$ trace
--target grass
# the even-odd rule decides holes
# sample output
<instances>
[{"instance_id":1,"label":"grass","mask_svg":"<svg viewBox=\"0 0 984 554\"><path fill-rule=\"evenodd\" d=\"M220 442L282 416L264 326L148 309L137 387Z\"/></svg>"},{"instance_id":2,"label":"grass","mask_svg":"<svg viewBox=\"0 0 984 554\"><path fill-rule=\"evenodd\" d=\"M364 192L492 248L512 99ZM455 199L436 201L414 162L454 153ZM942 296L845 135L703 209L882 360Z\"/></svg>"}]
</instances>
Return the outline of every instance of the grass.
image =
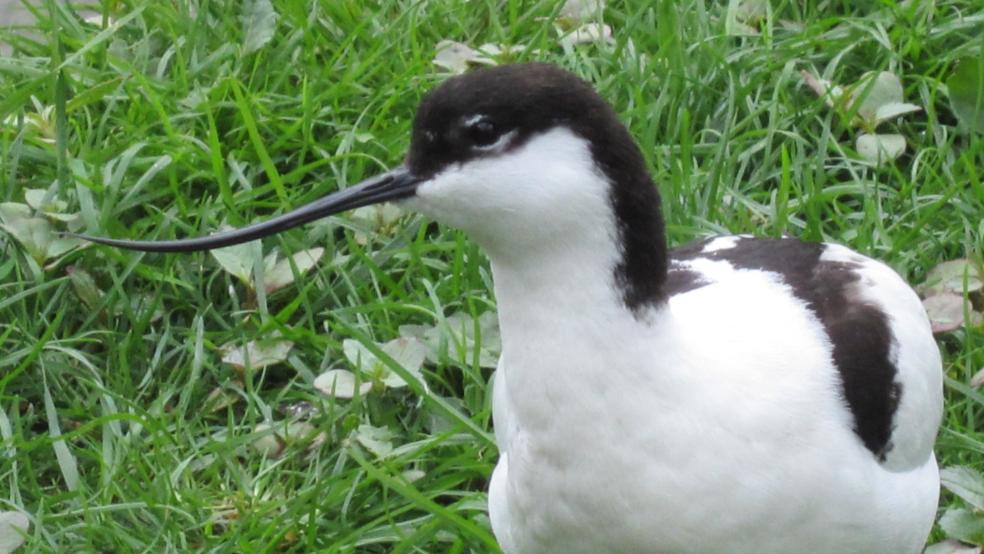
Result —
<instances>
[{"instance_id":1,"label":"grass","mask_svg":"<svg viewBox=\"0 0 984 554\"><path fill-rule=\"evenodd\" d=\"M551 60L588 78L612 101L638 139L661 190L672 244L719 232L745 232L841 242L889 263L914 284L940 261L980 255L984 241L984 139L959 130L941 84L960 58L981 52L984 20L973 1L908 2L774 1L760 37L725 35L726 2L615 2L604 11L615 42L561 47L553 24L560 7L556 2L277 0L279 20L268 43L261 25L245 25L240 1L152 2L106 0L93 6L111 25L83 23L73 10L51 0L37 5L34 35L4 34L15 53L0 63L0 202L24 202L26 189L45 189L90 232L119 237L178 237L251 221L353 183L401 161L415 105L425 91L445 78L430 62L441 39L526 46L515 58ZM495 552L485 509L485 487L497 454L490 440L489 368L442 323L454 313L473 323L495 307L483 253L459 233L409 215L383 228L366 218L340 216L267 240L265 247L288 253L323 245L327 253L314 269L278 292L252 291L206 255L144 255L97 247L34 257L5 232L0 239L0 510L19 508L33 515L27 552L164 551ZM900 76L906 99L924 109L881 128L906 136L910 148L896 163L877 168L859 161L852 149L857 132L801 84L801 68L845 84L877 69ZM437 328L437 358L423 369L428 388L376 389L356 400L335 400L312 387L315 376L327 369L351 367L342 350L346 338L374 347L399 336L405 324ZM946 414L936 450L942 464L984 468L984 396L965 385L984 362L984 332L969 327L940 338L948 378ZM278 333L294 345L284 363L239 371L221 361L220 345L253 341ZM296 420L308 422L322 436L290 438L279 457L265 457L253 443ZM942 507L960 504L945 494Z\"/></svg>"}]
</instances>

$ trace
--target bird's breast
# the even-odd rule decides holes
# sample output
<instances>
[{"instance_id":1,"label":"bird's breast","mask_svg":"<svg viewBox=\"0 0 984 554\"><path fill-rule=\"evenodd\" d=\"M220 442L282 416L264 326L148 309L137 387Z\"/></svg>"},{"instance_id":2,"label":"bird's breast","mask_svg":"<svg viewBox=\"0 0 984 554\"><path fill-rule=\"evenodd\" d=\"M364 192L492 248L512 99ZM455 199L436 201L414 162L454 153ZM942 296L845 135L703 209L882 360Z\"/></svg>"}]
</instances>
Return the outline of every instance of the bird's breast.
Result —
<instances>
[{"instance_id":1,"label":"bird's breast","mask_svg":"<svg viewBox=\"0 0 984 554\"><path fill-rule=\"evenodd\" d=\"M811 520L848 528L882 508L871 503L887 474L851 430L851 416L839 394L839 382L823 328L803 304L766 274L749 272L715 285L705 286L674 298L643 319L600 309L568 312L569 318L551 319L534 301L514 303L499 296L504 352L494 388L494 420L505 463L498 469L491 496L495 533L515 543L514 552L562 552L741 551L727 546L745 544L768 551L797 551L795 533L788 544L774 538ZM825 538L810 536L811 544L823 546Z\"/></svg>"}]
</instances>

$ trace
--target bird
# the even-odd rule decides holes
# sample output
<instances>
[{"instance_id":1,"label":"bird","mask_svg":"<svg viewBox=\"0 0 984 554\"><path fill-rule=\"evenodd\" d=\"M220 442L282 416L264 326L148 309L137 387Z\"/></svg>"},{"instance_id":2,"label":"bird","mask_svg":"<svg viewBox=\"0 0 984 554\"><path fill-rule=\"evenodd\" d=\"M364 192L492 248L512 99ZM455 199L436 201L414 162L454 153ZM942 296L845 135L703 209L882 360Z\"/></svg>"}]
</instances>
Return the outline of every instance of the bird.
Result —
<instances>
[{"instance_id":1,"label":"bird","mask_svg":"<svg viewBox=\"0 0 984 554\"><path fill-rule=\"evenodd\" d=\"M136 250L174 252L215 248L252 240L348 209L391 200L464 232L488 254L502 338L502 356L493 377L493 423L499 458L489 482L488 507L493 533L506 554L581 553L920 553L936 517L940 477L933 448L943 409L941 356L918 296L891 267L838 244L801 241L793 237L714 236L672 250L667 244L660 196L640 148L612 106L585 80L551 63L527 62L484 68L448 78L423 96L413 121L408 154L395 168L267 221L205 237L164 241L132 241L85 235L88 240Z\"/></svg>"}]
</instances>

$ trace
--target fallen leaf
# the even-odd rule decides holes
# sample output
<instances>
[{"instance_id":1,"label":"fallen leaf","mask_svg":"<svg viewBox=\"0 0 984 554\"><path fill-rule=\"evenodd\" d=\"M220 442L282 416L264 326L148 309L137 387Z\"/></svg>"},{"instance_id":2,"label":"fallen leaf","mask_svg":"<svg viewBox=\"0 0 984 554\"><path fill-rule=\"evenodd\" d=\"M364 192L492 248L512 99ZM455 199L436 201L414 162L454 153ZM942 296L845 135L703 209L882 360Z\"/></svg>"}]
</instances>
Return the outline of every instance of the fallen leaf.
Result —
<instances>
[{"instance_id":1,"label":"fallen leaf","mask_svg":"<svg viewBox=\"0 0 984 554\"><path fill-rule=\"evenodd\" d=\"M483 59L487 60L487 64L493 64L504 59L511 59L527 50L526 46L522 45L507 45L491 43L484 43L476 49L483 55ZM536 54L540 51L536 50L532 54Z\"/></svg>"},{"instance_id":2,"label":"fallen leaf","mask_svg":"<svg viewBox=\"0 0 984 554\"><path fill-rule=\"evenodd\" d=\"M414 337L401 337L385 343L381 349L402 367L422 381L421 369L427 354L427 346L421 341ZM407 382L399 375L386 368L382 380L387 387L398 388L406 386Z\"/></svg>"},{"instance_id":3,"label":"fallen leaf","mask_svg":"<svg viewBox=\"0 0 984 554\"><path fill-rule=\"evenodd\" d=\"M53 239L51 227L47 220L35 217L16 219L0 224L0 227L21 244L30 256L39 263L43 263L47 258L48 246Z\"/></svg>"},{"instance_id":4,"label":"fallen leaf","mask_svg":"<svg viewBox=\"0 0 984 554\"><path fill-rule=\"evenodd\" d=\"M380 458L384 457L393 451L392 439L395 437L394 433L385 427L376 427L366 424L360 425L355 433L356 440L364 447L376 456Z\"/></svg>"},{"instance_id":5,"label":"fallen leaf","mask_svg":"<svg viewBox=\"0 0 984 554\"><path fill-rule=\"evenodd\" d=\"M324 248L318 247L297 252L288 258L277 261L274 254L272 260L275 262L264 271L265 290L269 294L294 282L294 274L291 264L295 267L298 275L302 275L314 267L324 254ZM268 257L265 261L272 258Z\"/></svg>"},{"instance_id":6,"label":"fallen leaf","mask_svg":"<svg viewBox=\"0 0 984 554\"><path fill-rule=\"evenodd\" d=\"M919 288L921 293L925 296L948 292L962 295L965 290L964 282L966 277L966 292L976 292L984 289L984 280L977 265L969 259L961 258L940 263L928 272L925 281Z\"/></svg>"},{"instance_id":7,"label":"fallen leaf","mask_svg":"<svg viewBox=\"0 0 984 554\"><path fill-rule=\"evenodd\" d=\"M259 239L241 244L215 249L209 251L224 270L238 279L245 284L252 286L251 276L256 262L262 258L262 243Z\"/></svg>"},{"instance_id":8,"label":"fallen leaf","mask_svg":"<svg viewBox=\"0 0 984 554\"><path fill-rule=\"evenodd\" d=\"M601 21L605 4L605 0L567 0L561 8L560 13L560 18L572 26L582 23L592 21Z\"/></svg>"},{"instance_id":9,"label":"fallen leaf","mask_svg":"<svg viewBox=\"0 0 984 554\"><path fill-rule=\"evenodd\" d=\"M605 42L613 42L613 37L612 28L608 25L600 23L588 23L578 27L571 31L563 35L560 39L561 44L568 47L578 44L584 43Z\"/></svg>"},{"instance_id":10,"label":"fallen leaf","mask_svg":"<svg viewBox=\"0 0 984 554\"><path fill-rule=\"evenodd\" d=\"M196 110L205 104L209 99L210 87L194 87L183 99L179 100L179 104L192 110Z\"/></svg>"},{"instance_id":11,"label":"fallen leaf","mask_svg":"<svg viewBox=\"0 0 984 554\"><path fill-rule=\"evenodd\" d=\"M920 111L921 107L909 103L899 102L890 102L877 108L873 116L875 125L887 120L895 118L905 114Z\"/></svg>"},{"instance_id":12,"label":"fallen leaf","mask_svg":"<svg viewBox=\"0 0 984 554\"><path fill-rule=\"evenodd\" d=\"M220 386L212 389L205 399L204 406L205 410L212 413L222 410L237 403L240 399L240 395L231 393L224 387Z\"/></svg>"},{"instance_id":13,"label":"fallen leaf","mask_svg":"<svg viewBox=\"0 0 984 554\"><path fill-rule=\"evenodd\" d=\"M728 19L726 25L725 30L725 34L729 36L756 36L761 33L758 29L738 20Z\"/></svg>"},{"instance_id":14,"label":"fallen leaf","mask_svg":"<svg viewBox=\"0 0 984 554\"><path fill-rule=\"evenodd\" d=\"M279 458L289 446L303 444L312 441L322 444L328 437L322 435L314 425L306 421L293 421L286 424L279 422L275 424L261 423L254 430L254 434L261 434L251 444L254 450L268 458Z\"/></svg>"},{"instance_id":15,"label":"fallen leaf","mask_svg":"<svg viewBox=\"0 0 984 554\"><path fill-rule=\"evenodd\" d=\"M223 353L222 362L241 370L247 367L254 369L261 369L284 361L293 346L293 342L277 338L249 341L243 348L234 343L223 344L220 349Z\"/></svg>"},{"instance_id":16,"label":"fallen leaf","mask_svg":"<svg viewBox=\"0 0 984 554\"><path fill-rule=\"evenodd\" d=\"M976 388L980 388L978 387L984 386L984 367L976 372L974 376L970 380L970 386Z\"/></svg>"},{"instance_id":17,"label":"fallen leaf","mask_svg":"<svg viewBox=\"0 0 984 554\"><path fill-rule=\"evenodd\" d=\"M876 165L880 165L886 162L895 160L906 150L906 142L904 137L899 134L860 134L856 141L856 149L860 156L865 160Z\"/></svg>"},{"instance_id":18,"label":"fallen leaf","mask_svg":"<svg viewBox=\"0 0 984 554\"><path fill-rule=\"evenodd\" d=\"M352 339L345 339L343 343L343 352L352 367L364 375L368 383L377 382L391 388L401 388L407 386L407 382L380 360L361 343ZM410 336L394 339L380 346L382 350L407 371L422 380L421 369L424 361L427 357L428 347L415 337ZM348 381L340 381L344 385L348 386ZM343 376L335 376L336 382Z\"/></svg>"},{"instance_id":19,"label":"fallen leaf","mask_svg":"<svg viewBox=\"0 0 984 554\"><path fill-rule=\"evenodd\" d=\"M9 223L11 220L29 218L33 216L32 210L29 205L13 202L4 202L0 204L0 222Z\"/></svg>"},{"instance_id":20,"label":"fallen leaf","mask_svg":"<svg viewBox=\"0 0 984 554\"><path fill-rule=\"evenodd\" d=\"M877 113L879 109L891 104L902 104L903 98L903 90L900 79L892 73L885 71L867 73L851 87L852 105L857 105L857 115L865 121L873 128L877 123Z\"/></svg>"},{"instance_id":21,"label":"fallen leaf","mask_svg":"<svg viewBox=\"0 0 984 554\"><path fill-rule=\"evenodd\" d=\"M768 12L769 4L768 0L733 0L728 3L736 5L735 12L736 16L742 20L748 22L754 22L759 19L766 17Z\"/></svg>"},{"instance_id":22,"label":"fallen leaf","mask_svg":"<svg viewBox=\"0 0 984 554\"><path fill-rule=\"evenodd\" d=\"M804 83L818 95L824 98L828 106L847 111L854 109L855 116L851 123L868 131L868 136L892 137L891 146L898 147L897 135L875 135L873 132L880 123L910 113L923 109L915 104L903 102L903 90L900 79L892 73L884 71L866 73L855 83L848 87L841 87L827 80L820 78L805 70L800 70ZM873 153L868 160L876 162L880 158Z\"/></svg>"},{"instance_id":23,"label":"fallen leaf","mask_svg":"<svg viewBox=\"0 0 984 554\"><path fill-rule=\"evenodd\" d=\"M325 372L317 376L313 383L315 388L323 393L336 398L350 399L355 397L357 389L360 396L364 396L369 393L372 387L372 382L368 380L364 380L359 383L355 374L347 370L341 369L333 369Z\"/></svg>"},{"instance_id":24,"label":"fallen leaf","mask_svg":"<svg viewBox=\"0 0 984 554\"><path fill-rule=\"evenodd\" d=\"M767 15L769 4L767 0L729 0L725 20L725 33L730 36L750 36L759 35L761 22Z\"/></svg>"},{"instance_id":25,"label":"fallen leaf","mask_svg":"<svg viewBox=\"0 0 984 554\"><path fill-rule=\"evenodd\" d=\"M27 189L25 192L25 200L28 205L35 210L43 212L54 212L58 213L66 210L68 206L66 202L58 200L53 194L46 203L45 200L48 191L44 189Z\"/></svg>"},{"instance_id":26,"label":"fallen leaf","mask_svg":"<svg viewBox=\"0 0 984 554\"><path fill-rule=\"evenodd\" d=\"M56 258L69 251L83 245L83 242L79 239L68 237L61 237L56 235L48 244L46 250L46 260L50 260Z\"/></svg>"},{"instance_id":27,"label":"fallen leaf","mask_svg":"<svg viewBox=\"0 0 984 554\"><path fill-rule=\"evenodd\" d=\"M30 528L30 519L24 512L16 511L0 511L0 554L8 554L13 552L19 548L25 542L27 534Z\"/></svg>"},{"instance_id":28,"label":"fallen leaf","mask_svg":"<svg viewBox=\"0 0 984 554\"><path fill-rule=\"evenodd\" d=\"M984 510L984 476L973 468L965 466L954 466L944 468L940 471L941 485L978 510Z\"/></svg>"},{"instance_id":29,"label":"fallen leaf","mask_svg":"<svg viewBox=\"0 0 984 554\"><path fill-rule=\"evenodd\" d=\"M276 458L280 456L286 445L279 435L275 432L270 424L266 423L259 423L254 430L254 434L260 435L251 442L251 447L266 458Z\"/></svg>"},{"instance_id":30,"label":"fallen leaf","mask_svg":"<svg viewBox=\"0 0 984 554\"><path fill-rule=\"evenodd\" d=\"M475 322L470 315L459 312L445 318L445 324L431 327L419 325L404 325L399 328L401 335L415 337L421 340L427 347L427 360L434 364L439 363L443 345L449 359L457 365L468 366L473 363L476 343L480 339L478 365L484 368L496 368L501 350L501 340L496 312L488 311L478 317L479 338L475 336Z\"/></svg>"},{"instance_id":31,"label":"fallen leaf","mask_svg":"<svg viewBox=\"0 0 984 554\"><path fill-rule=\"evenodd\" d=\"M356 231L354 237L358 244L363 245L368 244L370 237L369 230L374 234L381 234L385 235L392 234L399 229L398 221L404 213L398 206L392 203L387 202L358 208L352 211L350 217L364 224L367 231Z\"/></svg>"},{"instance_id":32,"label":"fallen leaf","mask_svg":"<svg viewBox=\"0 0 984 554\"><path fill-rule=\"evenodd\" d=\"M273 37L275 33L278 19L278 14L269 0L248 0L243 3L242 25L244 29L243 54L249 54L265 46Z\"/></svg>"},{"instance_id":33,"label":"fallen leaf","mask_svg":"<svg viewBox=\"0 0 984 554\"><path fill-rule=\"evenodd\" d=\"M830 107L834 107L835 105L840 103L845 93L843 87L834 84L830 81L819 77L806 70L801 70L800 74L804 81L804 84L820 97L824 99L826 104Z\"/></svg>"},{"instance_id":34,"label":"fallen leaf","mask_svg":"<svg viewBox=\"0 0 984 554\"><path fill-rule=\"evenodd\" d=\"M434 64L447 70L454 74L461 74L468 70L469 63L481 58L477 51L462 43L449 40L442 40L435 46L436 53L433 59Z\"/></svg>"},{"instance_id":35,"label":"fallen leaf","mask_svg":"<svg viewBox=\"0 0 984 554\"><path fill-rule=\"evenodd\" d=\"M965 304L968 311L971 315L971 324L976 325L980 324L982 314L972 311L969 303L960 295L953 293L940 293L925 298L922 302L931 322L933 333L938 334L945 333L960 328L964 323Z\"/></svg>"},{"instance_id":36,"label":"fallen leaf","mask_svg":"<svg viewBox=\"0 0 984 554\"><path fill-rule=\"evenodd\" d=\"M396 223L403 214L403 211L396 204L389 202L367 206L364 206L352 211L351 216L354 219L358 219L367 223L375 230L383 229Z\"/></svg>"},{"instance_id":37,"label":"fallen leaf","mask_svg":"<svg viewBox=\"0 0 984 554\"><path fill-rule=\"evenodd\" d=\"M778 19L778 27L785 31L799 33L804 31L805 25L801 22L785 19Z\"/></svg>"},{"instance_id":38,"label":"fallen leaf","mask_svg":"<svg viewBox=\"0 0 984 554\"><path fill-rule=\"evenodd\" d=\"M434 435L454 432L459 428L460 423L453 420L446 414L429 408L426 423L428 431ZM443 396L445 397L435 396L461 413L469 410L461 399L455 397ZM493 373L493 379L495 378Z\"/></svg>"},{"instance_id":39,"label":"fallen leaf","mask_svg":"<svg viewBox=\"0 0 984 554\"><path fill-rule=\"evenodd\" d=\"M484 44L474 49L463 43L449 40L442 40L435 47L436 53L432 63L455 74L464 73L471 66L479 65L486 66L492 66L515 59L517 55L526 51L526 47L522 45L508 45L489 43ZM386 203L375 209L389 217L389 213L396 217L402 216L402 211L394 204ZM353 214L361 214L370 213L370 210L357 209ZM540 51L534 50L532 54L537 55Z\"/></svg>"},{"instance_id":40,"label":"fallen leaf","mask_svg":"<svg viewBox=\"0 0 984 554\"><path fill-rule=\"evenodd\" d=\"M371 376L379 371L380 362L374 354L368 350L365 346L355 339L344 339L342 345L343 349L343 353L353 369L360 371L364 374Z\"/></svg>"},{"instance_id":41,"label":"fallen leaf","mask_svg":"<svg viewBox=\"0 0 984 554\"><path fill-rule=\"evenodd\" d=\"M83 21L88 24L98 27L104 28L112 25L115 23L115 19L111 16L106 18L105 25L103 19L103 14L98 12L93 12L83 16Z\"/></svg>"},{"instance_id":42,"label":"fallen leaf","mask_svg":"<svg viewBox=\"0 0 984 554\"><path fill-rule=\"evenodd\" d=\"M287 424L286 428L282 430L279 434L286 444L291 445L305 442L314 438L318 434L318 430L312 423L305 421L293 421Z\"/></svg>"},{"instance_id":43,"label":"fallen leaf","mask_svg":"<svg viewBox=\"0 0 984 554\"><path fill-rule=\"evenodd\" d=\"M960 508L952 508L947 510L939 520L939 524L946 534L946 535L965 542L979 544L984 543L984 517L972 510Z\"/></svg>"}]
</instances>

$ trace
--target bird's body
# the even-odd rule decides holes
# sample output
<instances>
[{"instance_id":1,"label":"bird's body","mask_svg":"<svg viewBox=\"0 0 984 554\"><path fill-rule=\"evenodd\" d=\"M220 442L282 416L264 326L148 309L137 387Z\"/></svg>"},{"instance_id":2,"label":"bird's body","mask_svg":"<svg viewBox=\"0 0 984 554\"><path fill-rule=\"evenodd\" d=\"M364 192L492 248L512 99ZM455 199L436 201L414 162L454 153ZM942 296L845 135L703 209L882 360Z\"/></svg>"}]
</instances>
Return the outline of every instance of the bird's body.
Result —
<instances>
[{"instance_id":1,"label":"bird's body","mask_svg":"<svg viewBox=\"0 0 984 554\"><path fill-rule=\"evenodd\" d=\"M448 80L426 95L419 108L406 165L270 221L212 237L161 243L98 240L124 247L171 251L214 247L248 240L342 210L392 198L467 233L490 255L504 348L493 391L495 433L501 456L490 483L489 510L494 532L507 554L782 552L893 554L920 552L936 511L939 478L932 448L942 409L941 358L918 298L892 269L846 248L782 238L717 237L674 251L667 251L659 197L636 144L611 109L583 80L545 63L488 68Z\"/></svg>"},{"instance_id":2,"label":"bird's body","mask_svg":"<svg viewBox=\"0 0 984 554\"><path fill-rule=\"evenodd\" d=\"M875 302L887 300L896 315L891 327L899 343L898 358L909 365L896 420L912 415L911 426L893 428L891 449L883 462L859 440L824 326L804 300L794 295L779 273L734 267L730 262L687 255L671 265L702 275L706 284L673 295L642 324L629 314L608 310L610 298L596 306L568 291L556 291L557 309L547 310L533 298L548 293L494 265L504 348L494 390L495 427L501 455L490 486L490 515L503 549L511 553L683 552L776 553L919 553L934 519L938 493L937 465L931 450L940 406L935 393L940 374L925 370L939 365L918 299L890 269L866 258L863 295ZM759 241L740 237L733 248ZM826 252L845 255L847 250L833 245ZM786 238L794 246L811 246Z\"/></svg>"}]
</instances>

